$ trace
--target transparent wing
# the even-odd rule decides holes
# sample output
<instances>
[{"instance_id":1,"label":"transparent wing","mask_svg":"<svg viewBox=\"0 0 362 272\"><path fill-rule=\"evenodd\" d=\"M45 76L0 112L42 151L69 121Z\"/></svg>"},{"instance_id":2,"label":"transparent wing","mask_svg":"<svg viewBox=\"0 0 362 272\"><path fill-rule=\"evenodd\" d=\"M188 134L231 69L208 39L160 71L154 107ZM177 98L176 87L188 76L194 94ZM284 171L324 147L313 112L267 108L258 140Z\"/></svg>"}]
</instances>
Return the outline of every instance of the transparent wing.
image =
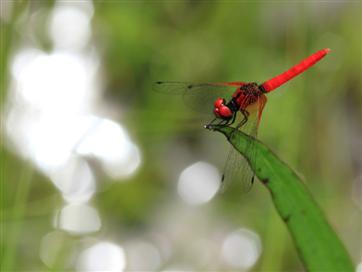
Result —
<instances>
[{"instance_id":1,"label":"transparent wing","mask_svg":"<svg viewBox=\"0 0 362 272\"><path fill-rule=\"evenodd\" d=\"M205 113L209 113L213 111L213 105L216 99L220 97L226 99L227 101L231 99L231 96L235 90L246 83L240 82L218 83L198 83L176 82L163 82L159 81L154 83L153 90L157 92L174 95L181 95L186 105L195 111Z\"/></svg>"},{"instance_id":2,"label":"transparent wing","mask_svg":"<svg viewBox=\"0 0 362 272\"><path fill-rule=\"evenodd\" d=\"M241 181L241 187L242 192L248 192L252 186L254 175L247 162L245 158L241 155L231 146L228 155L224 168L221 185L220 192L221 193L225 192L232 182L237 181Z\"/></svg>"},{"instance_id":3,"label":"transparent wing","mask_svg":"<svg viewBox=\"0 0 362 272\"><path fill-rule=\"evenodd\" d=\"M222 179L222 185L220 191L221 193L224 192L231 182L236 180L241 181L241 186L242 192L247 192L251 189L254 179L254 174L249 165L246 159L237 151L231 146L224 168L224 171ZM264 107L267 101L265 95L263 95L258 98L257 102L256 102L247 109L250 114L246 123L242 126L240 130L249 135L253 137L257 136L258 127L262 113ZM252 143L251 142L247 148L247 152L252 154L250 158L252 164L256 162L256 153ZM238 122L242 122L243 117L240 113Z\"/></svg>"},{"instance_id":4,"label":"transparent wing","mask_svg":"<svg viewBox=\"0 0 362 272\"><path fill-rule=\"evenodd\" d=\"M253 182L254 174L249 165L246 159L231 145L227 159L225 163L224 170L222 178L222 184L220 192L224 192L231 183L235 181L241 182L241 188L242 192L247 192L251 189ZM250 115L247 122L240 130L247 134L251 136L256 137L257 133L257 124L256 113ZM248 149L247 153L253 152L252 148L253 148L251 143L247 148ZM254 161L254 154L251 156Z\"/></svg>"}]
</instances>

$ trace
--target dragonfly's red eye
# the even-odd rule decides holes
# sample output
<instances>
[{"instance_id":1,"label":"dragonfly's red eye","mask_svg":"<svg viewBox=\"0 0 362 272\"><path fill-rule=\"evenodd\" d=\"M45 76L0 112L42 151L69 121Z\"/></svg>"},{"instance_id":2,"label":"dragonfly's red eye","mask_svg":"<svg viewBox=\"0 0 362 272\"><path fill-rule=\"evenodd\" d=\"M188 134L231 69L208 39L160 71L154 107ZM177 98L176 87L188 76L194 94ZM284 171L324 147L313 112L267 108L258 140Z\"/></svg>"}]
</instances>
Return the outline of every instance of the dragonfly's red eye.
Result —
<instances>
[{"instance_id":1,"label":"dragonfly's red eye","mask_svg":"<svg viewBox=\"0 0 362 272\"><path fill-rule=\"evenodd\" d=\"M216 117L221 118L219 111L219 108L215 108L214 111L213 111Z\"/></svg>"},{"instance_id":2,"label":"dragonfly's red eye","mask_svg":"<svg viewBox=\"0 0 362 272\"><path fill-rule=\"evenodd\" d=\"M226 105L225 107L225 99L221 98L219 98L215 101L214 106L214 113L217 118L227 119L231 118L233 113L232 112Z\"/></svg>"},{"instance_id":3,"label":"dragonfly's red eye","mask_svg":"<svg viewBox=\"0 0 362 272\"><path fill-rule=\"evenodd\" d=\"M225 103L225 100L222 98L218 98L214 103L215 108L218 108Z\"/></svg>"},{"instance_id":4,"label":"dragonfly's red eye","mask_svg":"<svg viewBox=\"0 0 362 272\"><path fill-rule=\"evenodd\" d=\"M232 116L232 111L226 106L221 106L219 109L219 115L223 118L231 118Z\"/></svg>"}]
</instances>

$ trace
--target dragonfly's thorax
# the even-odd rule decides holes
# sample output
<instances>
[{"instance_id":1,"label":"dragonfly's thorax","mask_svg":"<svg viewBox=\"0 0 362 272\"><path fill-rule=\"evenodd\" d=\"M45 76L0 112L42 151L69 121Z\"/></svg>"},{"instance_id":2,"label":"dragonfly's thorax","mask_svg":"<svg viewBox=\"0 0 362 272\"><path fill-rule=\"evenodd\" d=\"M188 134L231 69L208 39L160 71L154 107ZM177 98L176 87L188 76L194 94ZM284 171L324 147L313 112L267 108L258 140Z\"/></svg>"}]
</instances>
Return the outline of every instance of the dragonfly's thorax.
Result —
<instances>
[{"instance_id":1,"label":"dragonfly's thorax","mask_svg":"<svg viewBox=\"0 0 362 272\"><path fill-rule=\"evenodd\" d=\"M214 113L216 117L225 120L230 120L235 117L235 115L238 111L242 111L247 110L248 106L249 106L257 102L259 98L263 95L263 91L260 88L257 83L246 83L238 88L232 95L232 99L227 102L224 98L218 98L214 103Z\"/></svg>"},{"instance_id":2,"label":"dragonfly's thorax","mask_svg":"<svg viewBox=\"0 0 362 272\"><path fill-rule=\"evenodd\" d=\"M263 95L263 93L257 83L249 83L242 86L236 90L232 96L234 98L231 100L234 100L238 107L238 109L245 109L250 105L256 102L261 95Z\"/></svg>"},{"instance_id":3,"label":"dragonfly's thorax","mask_svg":"<svg viewBox=\"0 0 362 272\"><path fill-rule=\"evenodd\" d=\"M239 110L239 106L236 99L234 98L232 98L227 104L226 106L233 112L237 112Z\"/></svg>"}]
</instances>

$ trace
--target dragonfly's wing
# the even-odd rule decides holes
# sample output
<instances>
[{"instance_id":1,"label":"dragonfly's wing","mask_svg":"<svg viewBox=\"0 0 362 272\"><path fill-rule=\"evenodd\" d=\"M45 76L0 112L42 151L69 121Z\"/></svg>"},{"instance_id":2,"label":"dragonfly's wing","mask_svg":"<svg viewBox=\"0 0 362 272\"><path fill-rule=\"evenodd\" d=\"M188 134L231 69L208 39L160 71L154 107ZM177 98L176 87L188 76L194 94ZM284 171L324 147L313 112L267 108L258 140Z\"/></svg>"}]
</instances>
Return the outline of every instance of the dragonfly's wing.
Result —
<instances>
[{"instance_id":1,"label":"dragonfly's wing","mask_svg":"<svg viewBox=\"0 0 362 272\"><path fill-rule=\"evenodd\" d=\"M242 192L248 192L252 186L254 174L248 164L246 160L235 148L231 146L224 168L221 184L220 192L222 193L226 191L230 184L235 181L242 181L241 184L242 188Z\"/></svg>"},{"instance_id":2,"label":"dragonfly's wing","mask_svg":"<svg viewBox=\"0 0 362 272\"><path fill-rule=\"evenodd\" d=\"M246 83L240 82L218 83L198 83L176 82L163 82L159 81L159 82L154 83L153 88L156 92L161 92L159 93L182 95L184 101L187 106L194 110L198 112L205 113L212 113L213 109L213 105L216 99L221 97L226 99L227 101L231 99L231 96L235 90Z\"/></svg>"},{"instance_id":3,"label":"dragonfly's wing","mask_svg":"<svg viewBox=\"0 0 362 272\"><path fill-rule=\"evenodd\" d=\"M235 181L241 182L241 188L242 192L247 192L251 189L253 182L254 178L254 174L249 165L248 161L231 145L227 159L225 163L224 170L222 178L222 184L220 192L224 192L231 183ZM249 116L247 123L239 130L251 136L256 137L257 133L257 121L256 114L254 113ZM247 153L253 153L253 148L252 143L247 146ZM253 161L255 157L255 153L250 156ZM239 120L243 118L244 117L239 117Z\"/></svg>"},{"instance_id":4,"label":"dragonfly's wing","mask_svg":"<svg viewBox=\"0 0 362 272\"><path fill-rule=\"evenodd\" d=\"M224 168L224 172L222 178L222 184L220 192L224 192L231 182L236 180L241 181L242 191L247 193L251 188L254 181L254 174L249 165L246 159L233 147L231 147ZM255 138L256 138L262 112L267 100L265 95L263 95L258 98L257 102L248 109L250 113L247 123L242 127L241 126L241 131ZM256 156L255 149L252 141L247 148L247 153L251 154L250 157L250 163L256 164ZM241 122L240 119L244 116L239 117L239 122Z\"/></svg>"}]
</instances>

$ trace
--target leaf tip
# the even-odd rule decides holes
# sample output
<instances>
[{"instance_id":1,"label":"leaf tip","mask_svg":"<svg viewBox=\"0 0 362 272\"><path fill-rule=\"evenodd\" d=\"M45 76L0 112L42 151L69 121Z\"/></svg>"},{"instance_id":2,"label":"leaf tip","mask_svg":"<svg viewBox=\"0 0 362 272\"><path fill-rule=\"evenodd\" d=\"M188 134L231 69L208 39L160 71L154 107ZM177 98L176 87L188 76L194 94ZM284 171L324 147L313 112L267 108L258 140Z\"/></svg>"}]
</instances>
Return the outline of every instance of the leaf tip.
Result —
<instances>
[{"instance_id":1,"label":"leaf tip","mask_svg":"<svg viewBox=\"0 0 362 272\"><path fill-rule=\"evenodd\" d=\"M213 131L214 130L213 125L208 124L203 126L205 127L203 128Z\"/></svg>"}]
</instances>

